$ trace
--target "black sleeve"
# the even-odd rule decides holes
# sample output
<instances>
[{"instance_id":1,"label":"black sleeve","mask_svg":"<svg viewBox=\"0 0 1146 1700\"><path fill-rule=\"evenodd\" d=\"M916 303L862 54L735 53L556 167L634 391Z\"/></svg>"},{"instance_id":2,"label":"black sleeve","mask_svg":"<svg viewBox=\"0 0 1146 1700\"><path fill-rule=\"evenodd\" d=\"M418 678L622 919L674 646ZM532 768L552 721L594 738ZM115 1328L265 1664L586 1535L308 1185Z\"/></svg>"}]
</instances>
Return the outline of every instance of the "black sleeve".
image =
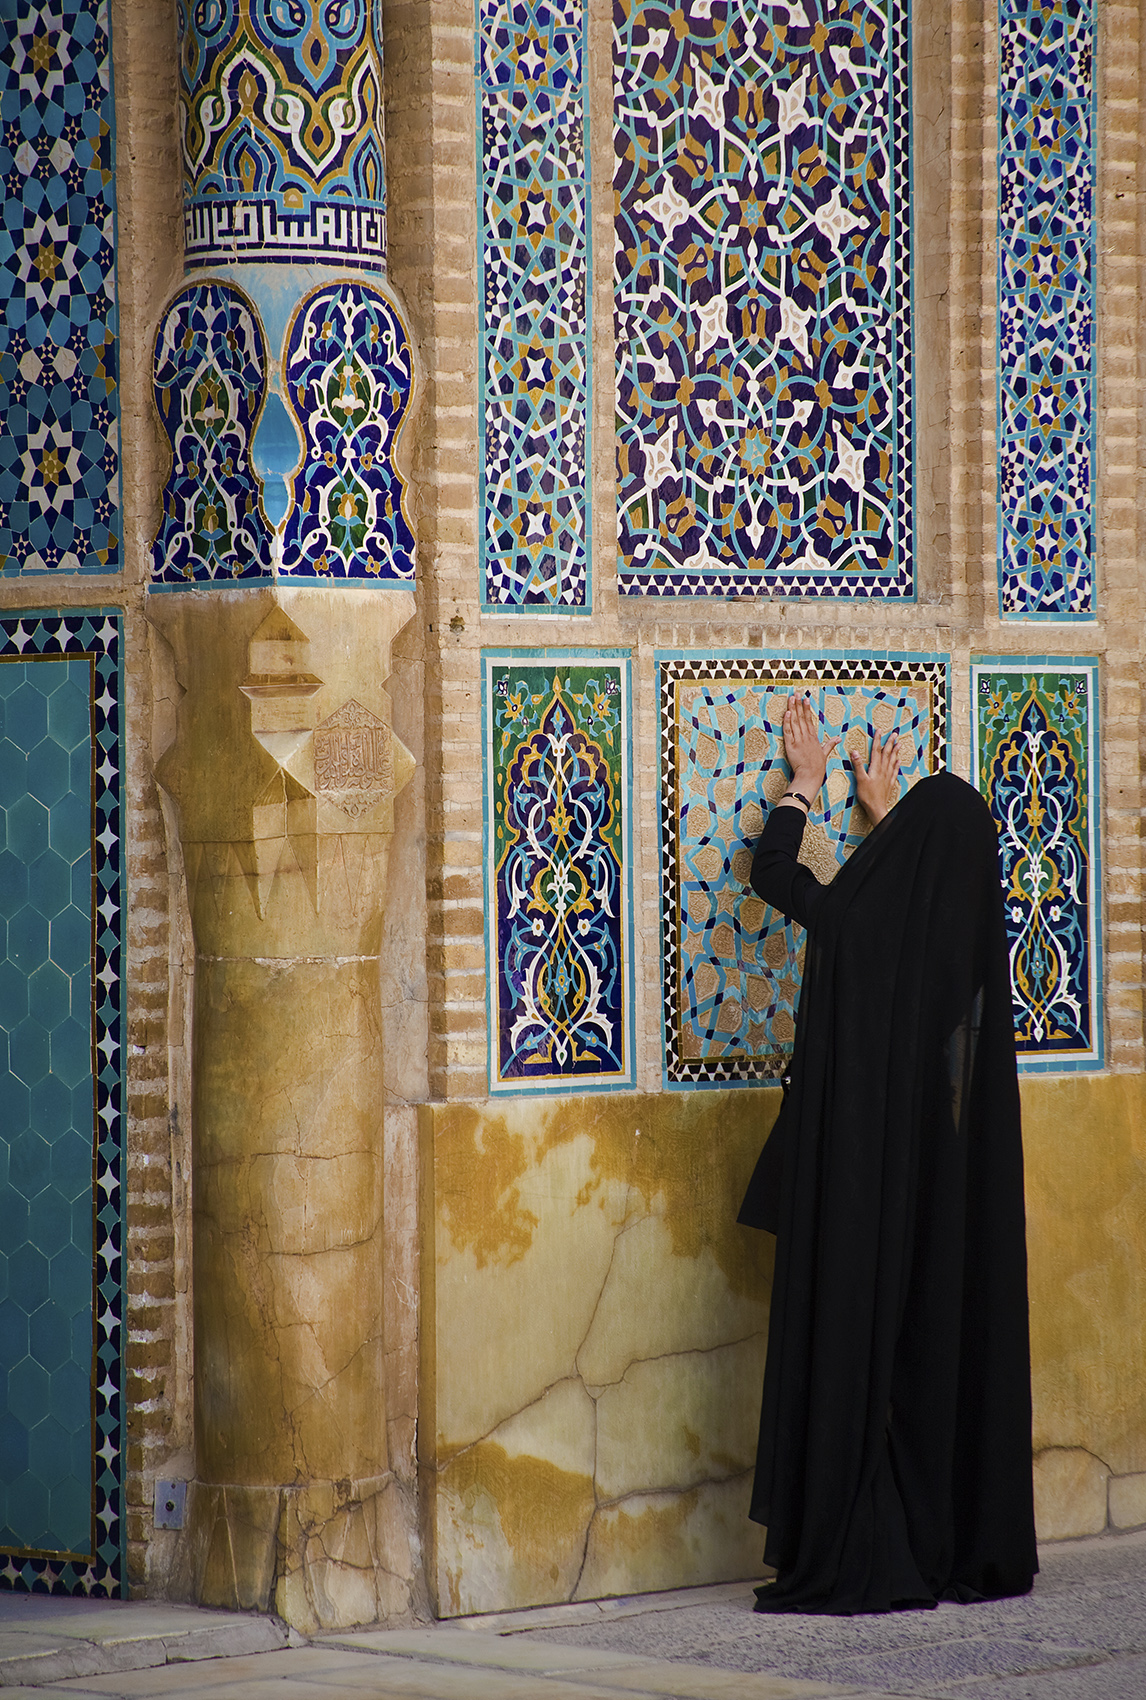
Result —
<instances>
[{"instance_id":1,"label":"black sleeve","mask_svg":"<svg viewBox=\"0 0 1146 1700\"><path fill-rule=\"evenodd\" d=\"M771 808L754 852L750 881L753 890L763 899L790 919L806 927L811 927L825 891L812 872L797 861L806 821L803 811L799 807L785 806Z\"/></svg>"}]
</instances>

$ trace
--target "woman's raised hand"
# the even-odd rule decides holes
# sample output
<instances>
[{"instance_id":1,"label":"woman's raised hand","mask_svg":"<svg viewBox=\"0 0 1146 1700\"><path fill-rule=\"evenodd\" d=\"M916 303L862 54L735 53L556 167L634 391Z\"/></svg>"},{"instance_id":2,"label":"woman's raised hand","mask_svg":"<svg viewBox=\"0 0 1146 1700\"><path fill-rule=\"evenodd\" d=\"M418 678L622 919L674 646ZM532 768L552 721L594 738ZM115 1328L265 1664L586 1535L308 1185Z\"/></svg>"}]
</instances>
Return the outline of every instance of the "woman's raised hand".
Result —
<instances>
[{"instance_id":1,"label":"woman's raised hand","mask_svg":"<svg viewBox=\"0 0 1146 1700\"><path fill-rule=\"evenodd\" d=\"M818 732L817 719L807 698L791 693L783 718L783 731L785 755L792 772L791 790L802 793L812 806L824 781L828 760L839 742L839 737L832 737L822 744Z\"/></svg>"},{"instance_id":2,"label":"woman's raised hand","mask_svg":"<svg viewBox=\"0 0 1146 1700\"><path fill-rule=\"evenodd\" d=\"M857 798L874 826L881 821L898 800L900 762L898 733L892 732L887 735L881 744L877 737L873 737L869 762L866 767L855 750L850 751L855 779Z\"/></svg>"}]
</instances>

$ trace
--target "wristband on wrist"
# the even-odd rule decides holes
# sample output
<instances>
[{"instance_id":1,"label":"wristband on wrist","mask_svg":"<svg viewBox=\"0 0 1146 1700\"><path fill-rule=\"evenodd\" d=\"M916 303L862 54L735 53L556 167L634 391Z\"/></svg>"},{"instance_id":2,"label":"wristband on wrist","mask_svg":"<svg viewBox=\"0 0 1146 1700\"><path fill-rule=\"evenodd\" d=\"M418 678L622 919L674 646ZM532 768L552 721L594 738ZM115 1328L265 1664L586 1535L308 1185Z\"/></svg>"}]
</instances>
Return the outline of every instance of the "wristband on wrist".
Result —
<instances>
[{"instance_id":1,"label":"wristband on wrist","mask_svg":"<svg viewBox=\"0 0 1146 1700\"><path fill-rule=\"evenodd\" d=\"M791 798L802 803L810 814L812 805L808 798L801 793L793 790L785 791L783 799Z\"/></svg>"}]
</instances>

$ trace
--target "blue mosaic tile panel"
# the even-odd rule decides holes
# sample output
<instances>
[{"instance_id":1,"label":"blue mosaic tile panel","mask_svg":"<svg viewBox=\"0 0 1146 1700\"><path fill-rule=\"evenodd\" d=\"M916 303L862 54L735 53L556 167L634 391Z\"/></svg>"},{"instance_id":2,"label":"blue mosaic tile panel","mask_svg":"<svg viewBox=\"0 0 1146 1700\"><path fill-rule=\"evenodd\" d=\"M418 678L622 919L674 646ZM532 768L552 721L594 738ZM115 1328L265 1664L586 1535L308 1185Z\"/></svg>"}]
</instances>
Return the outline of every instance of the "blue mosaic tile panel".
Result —
<instances>
[{"instance_id":1,"label":"blue mosaic tile panel","mask_svg":"<svg viewBox=\"0 0 1146 1700\"><path fill-rule=\"evenodd\" d=\"M284 383L289 403L299 425L304 447L299 467L291 480L291 501L282 542L280 572L295 578L372 579L381 583L411 584L415 571L415 538L405 507L406 486L395 460L395 449L410 403L413 379L413 356L405 328L385 294L364 282L344 282L322 287L304 299L289 326L284 357Z\"/></svg>"},{"instance_id":2,"label":"blue mosaic tile panel","mask_svg":"<svg viewBox=\"0 0 1146 1700\"><path fill-rule=\"evenodd\" d=\"M160 319L154 352L153 381L155 402L171 453L171 465L163 492L161 521L152 548L152 581L156 584L269 579L272 569L272 532L262 505L261 488L251 462L252 438L266 392L266 349L256 310L244 293L232 284L212 282L190 285L178 294Z\"/></svg>"},{"instance_id":3,"label":"blue mosaic tile panel","mask_svg":"<svg viewBox=\"0 0 1146 1700\"><path fill-rule=\"evenodd\" d=\"M0 1589L118 1595L124 1587L123 1422L123 916L120 616L109 610L76 611L0 617L0 1148Z\"/></svg>"},{"instance_id":4,"label":"blue mosaic tile panel","mask_svg":"<svg viewBox=\"0 0 1146 1700\"><path fill-rule=\"evenodd\" d=\"M632 1044L633 970L632 944L630 662L628 651L524 650L482 653L483 680L487 949L489 995L490 1091L495 1094L633 1086L635 1078Z\"/></svg>"},{"instance_id":5,"label":"blue mosaic tile panel","mask_svg":"<svg viewBox=\"0 0 1146 1700\"><path fill-rule=\"evenodd\" d=\"M0 575L117 572L121 565L120 484L115 289L114 134L107 0L40 0L0 9L0 420Z\"/></svg>"},{"instance_id":6,"label":"blue mosaic tile panel","mask_svg":"<svg viewBox=\"0 0 1146 1700\"><path fill-rule=\"evenodd\" d=\"M585 160L584 11L582 0L477 0L476 56L479 150L479 261L482 281L480 467L482 602L493 610L589 611L589 518L586 499L587 442L590 401L588 255Z\"/></svg>"},{"instance_id":7,"label":"blue mosaic tile panel","mask_svg":"<svg viewBox=\"0 0 1146 1700\"><path fill-rule=\"evenodd\" d=\"M1000 0L999 170L998 429L999 592L1002 617L1067 619L1094 618L1093 523L1095 248L1092 202L1095 178L1094 81L1095 12L1092 0Z\"/></svg>"},{"instance_id":8,"label":"blue mosaic tile panel","mask_svg":"<svg viewBox=\"0 0 1146 1700\"><path fill-rule=\"evenodd\" d=\"M804 833L800 859L826 884L871 827L855 799L849 752L857 748L866 761L873 737L899 732L904 786L947 765L948 657L936 655L811 653L718 655L685 651L657 653L660 703L659 801L663 951L664 1084L714 1087L731 1081L774 1078L783 1072L791 1055L803 968L805 932L759 899L748 884L755 843L762 829L765 810L785 792L791 775L783 755L782 718L792 691L810 696L824 737L841 739Z\"/></svg>"},{"instance_id":9,"label":"blue mosaic tile panel","mask_svg":"<svg viewBox=\"0 0 1146 1700\"><path fill-rule=\"evenodd\" d=\"M330 261L340 265L385 270L386 235L381 47L381 0L339 0L333 4L301 4L294 0L178 0L181 45L186 263L189 269L237 261Z\"/></svg>"},{"instance_id":10,"label":"blue mosaic tile panel","mask_svg":"<svg viewBox=\"0 0 1146 1700\"><path fill-rule=\"evenodd\" d=\"M763 0L729 6L698 0L676 7L653 0L617 0L614 6L615 278L619 584L622 594L890 598L913 597L910 46L909 0L871 0L861 7L820 0L780 7Z\"/></svg>"},{"instance_id":11,"label":"blue mosaic tile panel","mask_svg":"<svg viewBox=\"0 0 1146 1700\"><path fill-rule=\"evenodd\" d=\"M1040 657L976 658L971 668L973 764L977 784L989 803L1000 833L1000 870L1004 895L1019 1068L1027 1073L1099 1069L1103 1063L1099 818L1098 663L1097 659Z\"/></svg>"}]
</instances>

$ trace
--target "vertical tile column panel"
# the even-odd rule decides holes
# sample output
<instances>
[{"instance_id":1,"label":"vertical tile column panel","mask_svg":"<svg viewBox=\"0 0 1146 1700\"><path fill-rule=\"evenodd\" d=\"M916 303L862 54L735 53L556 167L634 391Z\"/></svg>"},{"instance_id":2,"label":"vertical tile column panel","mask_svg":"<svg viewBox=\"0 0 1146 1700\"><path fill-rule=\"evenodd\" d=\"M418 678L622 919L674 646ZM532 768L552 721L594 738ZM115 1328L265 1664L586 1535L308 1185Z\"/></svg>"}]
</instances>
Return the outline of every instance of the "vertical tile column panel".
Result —
<instances>
[{"instance_id":1,"label":"vertical tile column panel","mask_svg":"<svg viewBox=\"0 0 1146 1700\"><path fill-rule=\"evenodd\" d=\"M489 610L589 612L589 512L586 496L587 440L590 401L587 183L585 163L585 36L583 0L478 0L476 51L478 118L479 265L482 289L480 334L480 479L482 603Z\"/></svg>"},{"instance_id":2,"label":"vertical tile column panel","mask_svg":"<svg viewBox=\"0 0 1146 1700\"><path fill-rule=\"evenodd\" d=\"M1093 499L1095 263L1093 204L1095 176L1094 81L1094 12L1091 0L1000 0L998 379L999 600L1003 618L1090 619L1095 615Z\"/></svg>"},{"instance_id":3,"label":"vertical tile column panel","mask_svg":"<svg viewBox=\"0 0 1146 1700\"><path fill-rule=\"evenodd\" d=\"M117 1595L123 1582L123 1303L121 1138L122 1037L119 618L114 614L78 611L67 616L0 617L0 939L0 1263L0 1587Z\"/></svg>"},{"instance_id":4,"label":"vertical tile column panel","mask_svg":"<svg viewBox=\"0 0 1146 1700\"><path fill-rule=\"evenodd\" d=\"M122 563L116 333L114 147L108 0L53 1L4 9L0 21L0 423L0 575L119 572Z\"/></svg>"}]
</instances>

